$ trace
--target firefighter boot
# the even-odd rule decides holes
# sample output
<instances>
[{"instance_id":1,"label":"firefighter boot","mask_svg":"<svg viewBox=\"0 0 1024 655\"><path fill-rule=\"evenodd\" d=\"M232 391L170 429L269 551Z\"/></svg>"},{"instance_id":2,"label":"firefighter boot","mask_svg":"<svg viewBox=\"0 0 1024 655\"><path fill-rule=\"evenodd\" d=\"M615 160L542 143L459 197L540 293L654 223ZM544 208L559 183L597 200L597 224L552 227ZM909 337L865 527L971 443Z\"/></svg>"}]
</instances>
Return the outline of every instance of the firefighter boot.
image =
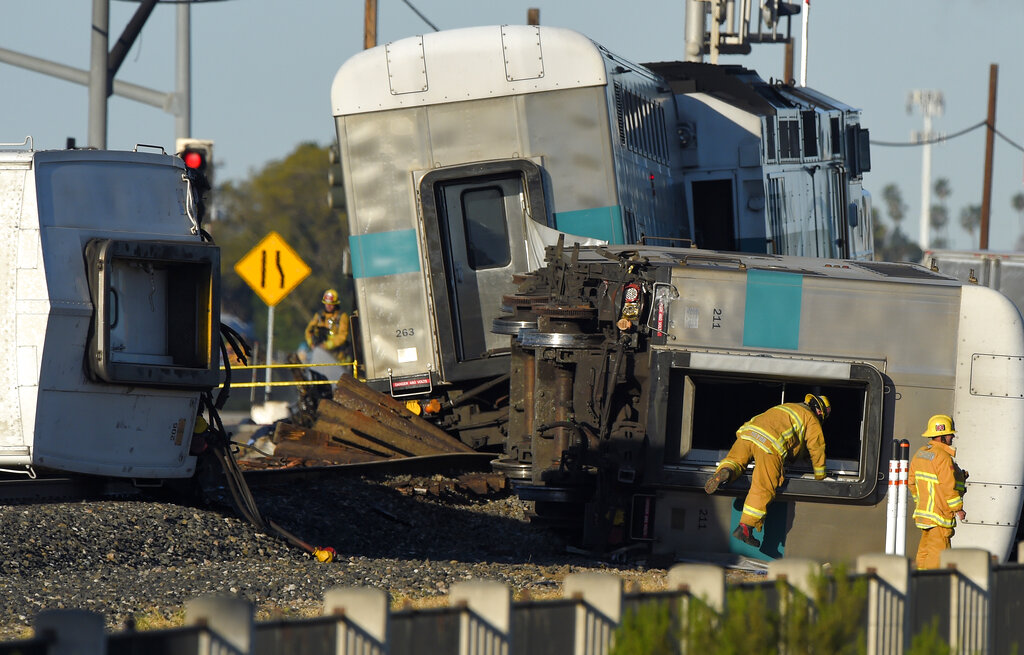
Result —
<instances>
[{"instance_id":1,"label":"firefighter boot","mask_svg":"<svg viewBox=\"0 0 1024 655\"><path fill-rule=\"evenodd\" d=\"M732 533L732 536L749 545L755 547L759 547L762 543L753 536L753 529L747 524L740 523Z\"/></svg>"},{"instance_id":2,"label":"firefighter boot","mask_svg":"<svg viewBox=\"0 0 1024 655\"><path fill-rule=\"evenodd\" d=\"M712 494L716 492L719 487L729 481L729 472L724 468L718 470L706 483L704 488L707 494Z\"/></svg>"}]
</instances>

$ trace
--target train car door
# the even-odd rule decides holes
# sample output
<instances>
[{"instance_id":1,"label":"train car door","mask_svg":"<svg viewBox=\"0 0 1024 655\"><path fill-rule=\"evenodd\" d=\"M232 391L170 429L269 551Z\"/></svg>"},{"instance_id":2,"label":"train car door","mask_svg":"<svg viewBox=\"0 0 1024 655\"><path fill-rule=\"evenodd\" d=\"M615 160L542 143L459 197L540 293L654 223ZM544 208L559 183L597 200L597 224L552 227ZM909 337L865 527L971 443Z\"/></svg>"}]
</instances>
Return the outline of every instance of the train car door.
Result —
<instances>
[{"instance_id":1,"label":"train car door","mask_svg":"<svg viewBox=\"0 0 1024 655\"><path fill-rule=\"evenodd\" d=\"M535 216L545 221L546 213L538 168L528 162L508 163L504 165L481 165L427 174L420 185L430 264L439 344L444 378L455 381L494 373L489 352L507 347L509 337L491 332L492 322L500 313L501 296L515 293L512 274L526 272L528 268L525 221Z\"/></svg>"}]
</instances>

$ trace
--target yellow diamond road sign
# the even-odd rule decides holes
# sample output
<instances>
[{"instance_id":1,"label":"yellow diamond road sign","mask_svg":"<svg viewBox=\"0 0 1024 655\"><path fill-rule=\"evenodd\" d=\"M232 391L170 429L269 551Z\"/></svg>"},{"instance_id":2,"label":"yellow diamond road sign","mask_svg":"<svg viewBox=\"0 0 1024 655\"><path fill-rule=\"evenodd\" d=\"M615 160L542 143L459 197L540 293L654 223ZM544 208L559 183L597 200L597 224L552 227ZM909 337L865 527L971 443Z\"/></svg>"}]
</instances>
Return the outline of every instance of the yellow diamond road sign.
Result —
<instances>
[{"instance_id":1,"label":"yellow diamond road sign","mask_svg":"<svg viewBox=\"0 0 1024 655\"><path fill-rule=\"evenodd\" d=\"M301 258L284 240L278 233L272 231L235 265L235 271L257 294L269 306L275 306L309 275L311 270Z\"/></svg>"}]
</instances>

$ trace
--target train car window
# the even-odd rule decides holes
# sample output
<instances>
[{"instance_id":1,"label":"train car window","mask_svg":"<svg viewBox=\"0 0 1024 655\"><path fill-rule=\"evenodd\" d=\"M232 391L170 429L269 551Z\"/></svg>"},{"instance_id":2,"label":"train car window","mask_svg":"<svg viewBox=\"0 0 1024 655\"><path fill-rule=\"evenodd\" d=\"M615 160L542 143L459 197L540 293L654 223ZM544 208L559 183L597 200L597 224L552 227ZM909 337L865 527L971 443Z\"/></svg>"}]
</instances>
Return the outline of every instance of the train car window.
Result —
<instances>
[{"instance_id":1,"label":"train car window","mask_svg":"<svg viewBox=\"0 0 1024 655\"><path fill-rule=\"evenodd\" d=\"M218 377L217 330L219 323L219 278L213 273L219 269L219 249L205 244L95 239L86 244L85 255L89 270L90 294L94 309L87 363L92 378L115 384L203 388L215 385Z\"/></svg>"},{"instance_id":2,"label":"train car window","mask_svg":"<svg viewBox=\"0 0 1024 655\"><path fill-rule=\"evenodd\" d=\"M461 193L461 199L467 255L470 266L474 270L505 267L510 263L511 257L503 192L499 186L469 189Z\"/></svg>"},{"instance_id":3,"label":"train car window","mask_svg":"<svg viewBox=\"0 0 1024 655\"><path fill-rule=\"evenodd\" d=\"M802 134L803 146L803 157L806 159L814 159L819 157L818 136L816 114L813 110L801 111Z\"/></svg>"},{"instance_id":4,"label":"train car window","mask_svg":"<svg viewBox=\"0 0 1024 655\"><path fill-rule=\"evenodd\" d=\"M665 396L652 400L648 424L651 437L659 445L660 461L651 463L657 470L655 476L661 483L699 487L732 447L738 429L749 419L777 404L785 402L801 402L807 392L829 396L833 408L831 418L823 425L829 481L813 481L811 463L804 455L786 463L787 493L803 496L840 498L852 501L865 499L875 492L881 447L883 377L869 365L776 360L764 363L794 374L804 370L800 376L735 371L690 367L690 353L666 351L653 357L652 374L669 382Z\"/></svg>"}]
</instances>

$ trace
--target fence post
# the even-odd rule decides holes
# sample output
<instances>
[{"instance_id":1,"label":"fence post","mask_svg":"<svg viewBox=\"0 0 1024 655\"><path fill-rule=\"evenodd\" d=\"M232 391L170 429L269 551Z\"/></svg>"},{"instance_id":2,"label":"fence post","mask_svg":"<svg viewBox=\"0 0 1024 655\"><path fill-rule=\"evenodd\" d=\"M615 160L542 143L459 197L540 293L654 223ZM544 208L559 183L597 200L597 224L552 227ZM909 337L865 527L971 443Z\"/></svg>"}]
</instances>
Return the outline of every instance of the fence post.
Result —
<instances>
[{"instance_id":1,"label":"fence post","mask_svg":"<svg viewBox=\"0 0 1024 655\"><path fill-rule=\"evenodd\" d=\"M371 587L335 587L327 590L324 595L323 616L344 615L345 620L339 625L336 644L336 655L343 655L350 652L357 653L383 653L387 651L388 639L389 599L386 591Z\"/></svg>"},{"instance_id":2,"label":"fence post","mask_svg":"<svg viewBox=\"0 0 1024 655\"><path fill-rule=\"evenodd\" d=\"M687 655L690 651L689 636L691 632L691 622L693 614L690 610L692 600L697 599L710 609L719 619L725 614L727 593L725 570L718 566L709 564L685 563L675 565L668 570L667 583L668 591L685 591L680 601L681 652Z\"/></svg>"},{"instance_id":3,"label":"fence post","mask_svg":"<svg viewBox=\"0 0 1024 655\"><path fill-rule=\"evenodd\" d=\"M506 655L511 652L511 609L512 599L510 587L497 581L481 580L471 580L453 584L449 591L449 604L453 606L464 604L474 616L464 613L461 622L460 651L461 655ZM483 625L477 618L482 619Z\"/></svg>"},{"instance_id":4,"label":"fence post","mask_svg":"<svg viewBox=\"0 0 1024 655\"><path fill-rule=\"evenodd\" d=\"M870 575L868 590L867 645L866 655L901 655L910 644L911 620L911 600L909 593L911 568L909 559L902 556L882 554L868 554L857 557L856 572Z\"/></svg>"},{"instance_id":5,"label":"fence post","mask_svg":"<svg viewBox=\"0 0 1024 655\"><path fill-rule=\"evenodd\" d=\"M956 648L956 652L986 655L989 651L991 625L990 620L989 601L991 593L992 556L987 550L970 548L959 549L955 548L945 550L940 553L940 566L944 568L954 568L958 574L952 578L951 601L951 616L956 618L950 624L950 643Z\"/></svg>"},{"instance_id":6,"label":"fence post","mask_svg":"<svg viewBox=\"0 0 1024 655\"><path fill-rule=\"evenodd\" d=\"M724 614L726 607L726 594L725 571L719 566L708 564L676 564L668 571L667 582L669 590L677 590L682 586L686 586L691 597L701 599L708 607L720 615Z\"/></svg>"},{"instance_id":7,"label":"fence post","mask_svg":"<svg viewBox=\"0 0 1024 655\"><path fill-rule=\"evenodd\" d=\"M185 606L185 626L204 626L241 653L250 653L251 649L253 628L253 608L250 602L240 598L209 595L186 601Z\"/></svg>"},{"instance_id":8,"label":"fence post","mask_svg":"<svg viewBox=\"0 0 1024 655\"><path fill-rule=\"evenodd\" d=\"M100 614L86 610L66 609L64 610L46 610L38 612L33 619L33 627L37 639L49 634L54 639L48 651L49 655L79 655L94 654L101 655L107 652L107 642L104 624L104 617Z\"/></svg>"},{"instance_id":9,"label":"fence post","mask_svg":"<svg viewBox=\"0 0 1024 655\"><path fill-rule=\"evenodd\" d=\"M801 592L813 603L815 599L813 584L813 578L821 576L822 567L819 561L806 558L785 558L769 561L767 568L767 576L769 580L785 579L787 583Z\"/></svg>"},{"instance_id":10,"label":"fence post","mask_svg":"<svg viewBox=\"0 0 1024 655\"><path fill-rule=\"evenodd\" d=\"M577 615L574 653L581 654L593 654L606 653L610 650L612 631L621 623L623 598L623 581L618 575L599 573L578 573L567 575L563 582L563 597L581 600L584 604L577 605ZM587 605L597 611L597 615L589 610Z\"/></svg>"}]
</instances>

